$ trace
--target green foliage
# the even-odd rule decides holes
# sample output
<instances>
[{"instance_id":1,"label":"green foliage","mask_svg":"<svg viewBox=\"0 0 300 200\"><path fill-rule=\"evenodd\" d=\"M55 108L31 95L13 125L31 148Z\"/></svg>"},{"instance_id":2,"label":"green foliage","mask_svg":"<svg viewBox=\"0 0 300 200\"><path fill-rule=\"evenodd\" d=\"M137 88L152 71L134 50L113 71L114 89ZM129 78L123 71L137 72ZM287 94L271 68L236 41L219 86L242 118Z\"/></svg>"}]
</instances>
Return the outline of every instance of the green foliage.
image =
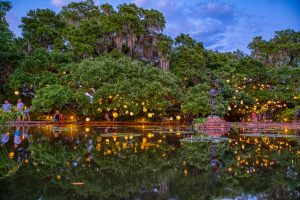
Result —
<instances>
[{"instance_id":1,"label":"green foliage","mask_svg":"<svg viewBox=\"0 0 300 200\"><path fill-rule=\"evenodd\" d=\"M284 30L275 32L275 36L270 41L266 41L261 38L263 37L255 37L248 47L252 50L252 56L257 59L263 62L264 64L276 67L279 67L287 65L295 67L299 67L300 51L300 44L299 40L300 36L300 33L290 29Z\"/></svg>"},{"instance_id":2,"label":"green foliage","mask_svg":"<svg viewBox=\"0 0 300 200\"><path fill-rule=\"evenodd\" d=\"M195 123L205 123L207 120L207 118L202 118L204 117L200 118L196 118L192 121Z\"/></svg>"},{"instance_id":3,"label":"green foliage","mask_svg":"<svg viewBox=\"0 0 300 200\"><path fill-rule=\"evenodd\" d=\"M0 124L1 128L0 130L4 127L6 123L12 121L16 120L17 116L19 116L23 114L23 113L17 110L16 107L12 107L12 108L11 112L7 112L3 111L0 107Z\"/></svg>"},{"instance_id":4,"label":"green foliage","mask_svg":"<svg viewBox=\"0 0 300 200\"><path fill-rule=\"evenodd\" d=\"M143 112L143 108L147 108L148 112L152 112L164 114L164 111L170 107L175 105L182 95L178 86L176 77L169 73L165 73L154 67L137 61L133 62L128 58L123 56L117 58L112 55L108 55L97 59L98 60L89 59L77 64L73 63L62 67L60 72L53 77L61 76L55 81L61 85L49 85L37 90L36 96L33 100L33 105L35 109L45 112L60 108L76 108L79 113L86 115L100 116L99 109L104 110L115 110L121 115L129 115L131 111L136 115ZM87 92L94 96L92 101L86 95ZM96 91L93 93L92 87ZM46 80L46 83L52 83Z\"/></svg>"},{"instance_id":5,"label":"green foliage","mask_svg":"<svg viewBox=\"0 0 300 200\"><path fill-rule=\"evenodd\" d=\"M22 38L15 39L5 20L6 13L12 7L9 2L4 1L0 2L0 64L1 70L0 81L1 99L15 99L13 92L17 90L26 101L33 101L36 106L35 112L48 112L57 108L63 109L68 112L94 116L98 119L102 115L100 111L108 112L117 111L122 120L131 120L145 116L142 111L144 106L148 112L153 112L155 120L161 119L166 116L180 112L196 116L205 117L211 113L210 98L209 92L212 87L219 90L215 105L216 114L230 121L238 121L249 118L251 113L255 112L273 119L281 119L285 109L293 109L299 105L300 94L299 85L299 32L292 30L276 31L273 39L266 41L259 37L254 38L250 45L251 57L238 50L232 53L222 53L206 50L201 42L195 40L186 34L181 34L173 40L168 36L162 34L166 22L163 14L156 10L141 8L134 4L122 4L115 8L111 5L105 4L98 6L91 0L79 2L73 2L63 7L62 12L56 13L49 9L30 10L22 19L21 27L23 32ZM95 97L92 102L85 93L91 94ZM127 116L131 111L134 116ZM156 66L166 72L161 72ZM287 117L292 120L292 114ZM51 93L50 89L56 90Z\"/></svg>"},{"instance_id":6,"label":"green foliage","mask_svg":"<svg viewBox=\"0 0 300 200\"><path fill-rule=\"evenodd\" d=\"M34 110L45 112L50 112L57 109L62 109L67 107L67 106L72 104L74 98L74 94L70 88L64 87L60 85L50 85L37 91L36 97L33 99L32 103Z\"/></svg>"}]
</instances>

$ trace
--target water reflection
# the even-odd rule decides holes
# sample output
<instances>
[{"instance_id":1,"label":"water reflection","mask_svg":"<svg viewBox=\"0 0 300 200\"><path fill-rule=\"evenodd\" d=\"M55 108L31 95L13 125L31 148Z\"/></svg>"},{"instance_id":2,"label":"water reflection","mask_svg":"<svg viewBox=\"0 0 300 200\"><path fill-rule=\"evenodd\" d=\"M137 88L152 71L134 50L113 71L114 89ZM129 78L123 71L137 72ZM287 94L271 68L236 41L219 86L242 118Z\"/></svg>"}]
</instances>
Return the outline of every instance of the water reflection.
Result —
<instances>
[{"instance_id":1,"label":"water reflection","mask_svg":"<svg viewBox=\"0 0 300 200\"><path fill-rule=\"evenodd\" d=\"M282 137L288 135L296 135L293 131L286 131L284 136L281 131L270 130L262 132L257 132L242 130L234 130L211 135L209 133L201 135L193 133L190 127L91 127L68 125L65 126L24 127L16 127L6 131L1 136L1 160L0 167L1 177L0 199L35 199L39 198L50 199L111 199L202 199L225 198L258 198L265 199L275 197L282 199L296 199L300 197L299 191L300 153L299 137Z\"/></svg>"}]
</instances>

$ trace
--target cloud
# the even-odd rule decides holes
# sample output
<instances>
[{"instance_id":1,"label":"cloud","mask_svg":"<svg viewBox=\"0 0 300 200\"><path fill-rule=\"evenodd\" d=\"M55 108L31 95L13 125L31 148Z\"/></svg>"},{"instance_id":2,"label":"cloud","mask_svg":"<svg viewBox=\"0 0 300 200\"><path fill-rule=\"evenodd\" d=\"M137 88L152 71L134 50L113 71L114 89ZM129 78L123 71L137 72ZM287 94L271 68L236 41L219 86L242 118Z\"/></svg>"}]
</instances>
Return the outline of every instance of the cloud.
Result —
<instances>
[{"instance_id":1,"label":"cloud","mask_svg":"<svg viewBox=\"0 0 300 200\"><path fill-rule=\"evenodd\" d=\"M66 2L66 0L51 0L51 4L57 7L59 7L65 4Z\"/></svg>"},{"instance_id":2,"label":"cloud","mask_svg":"<svg viewBox=\"0 0 300 200\"><path fill-rule=\"evenodd\" d=\"M227 33L231 31L231 28L238 24L239 20L239 16L235 7L230 4L224 3L217 1L212 2L214 3L202 3L197 0L185 1L173 1L159 0L164 2L164 4L160 3L161 4L156 3L156 7L154 7L164 13L167 22L166 25L165 33L174 37L175 37L181 33L188 33L192 37L197 40L203 42L204 46L215 50L219 50L224 48L218 43L225 43L225 38L229 36Z\"/></svg>"},{"instance_id":3,"label":"cloud","mask_svg":"<svg viewBox=\"0 0 300 200\"><path fill-rule=\"evenodd\" d=\"M135 0L132 2L139 6L142 6L149 2L149 0Z\"/></svg>"},{"instance_id":4,"label":"cloud","mask_svg":"<svg viewBox=\"0 0 300 200\"><path fill-rule=\"evenodd\" d=\"M83 0L51 0L51 4L56 7L61 7L68 4L72 2L78 2ZM94 0L95 4L99 2L96 0L95 1Z\"/></svg>"}]
</instances>

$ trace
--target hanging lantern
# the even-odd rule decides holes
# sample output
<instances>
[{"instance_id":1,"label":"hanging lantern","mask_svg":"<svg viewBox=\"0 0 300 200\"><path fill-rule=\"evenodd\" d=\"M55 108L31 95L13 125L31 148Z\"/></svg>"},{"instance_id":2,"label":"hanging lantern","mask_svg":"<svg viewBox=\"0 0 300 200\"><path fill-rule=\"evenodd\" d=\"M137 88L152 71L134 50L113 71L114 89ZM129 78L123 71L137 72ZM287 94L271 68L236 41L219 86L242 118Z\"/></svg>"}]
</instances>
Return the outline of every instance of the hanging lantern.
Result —
<instances>
[{"instance_id":1,"label":"hanging lantern","mask_svg":"<svg viewBox=\"0 0 300 200\"><path fill-rule=\"evenodd\" d=\"M229 112L231 109L231 107L229 105L228 108Z\"/></svg>"},{"instance_id":2,"label":"hanging lantern","mask_svg":"<svg viewBox=\"0 0 300 200\"><path fill-rule=\"evenodd\" d=\"M97 111L101 113L102 111L102 109L101 108L96 109L99 110Z\"/></svg>"},{"instance_id":3,"label":"hanging lantern","mask_svg":"<svg viewBox=\"0 0 300 200\"><path fill-rule=\"evenodd\" d=\"M11 159L14 158L14 152L13 151L9 153L9 156Z\"/></svg>"},{"instance_id":4,"label":"hanging lantern","mask_svg":"<svg viewBox=\"0 0 300 200\"><path fill-rule=\"evenodd\" d=\"M179 114L177 117L176 115L176 120L178 120L178 122L181 118L181 116Z\"/></svg>"},{"instance_id":5,"label":"hanging lantern","mask_svg":"<svg viewBox=\"0 0 300 200\"><path fill-rule=\"evenodd\" d=\"M91 130L89 128L85 128L85 132L89 132Z\"/></svg>"},{"instance_id":6,"label":"hanging lantern","mask_svg":"<svg viewBox=\"0 0 300 200\"><path fill-rule=\"evenodd\" d=\"M130 111L126 110L125 114L129 114L129 112Z\"/></svg>"},{"instance_id":7,"label":"hanging lantern","mask_svg":"<svg viewBox=\"0 0 300 200\"><path fill-rule=\"evenodd\" d=\"M130 116L133 116L135 114L132 112L130 112Z\"/></svg>"},{"instance_id":8,"label":"hanging lantern","mask_svg":"<svg viewBox=\"0 0 300 200\"><path fill-rule=\"evenodd\" d=\"M19 95L19 91L15 91L14 93L15 95Z\"/></svg>"},{"instance_id":9,"label":"hanging lantern","mask_svg":"<svg viewBox=\"0 0 300 200\"><path fill-rule=\"evenodd\" d=\"M117 112L113 112L113 117L116 118L118 117L118 113Z\"/></svg>"},{"instance_id":10,"label":"hanging lantern","mask_svg":"<svg viewBox=\"0 0 300 200\"><path fill-rule=\"evenodd\" d=\"M153 116L153 114L152 113L148 113L148 118L152 118Z\"/></svg>"},{"instance_id":11,"label":"hanging lantern","mask_svg":"<svg viewBox=\"0 0 300 200\"><path fill-rule=\"evenodd\" d=\"M147 112L147 108L145 107L143 107L143 112Z\"/></svg>"},{"instance_id":12,"label":"hanging lantern","mask_svg":"<svg viewBox=\"0 0 300 200\"><path fill-rule=\"evenodd\" d=\"M88 117L85 119L88 123L90 120L90 118Z\"/></svg>"}]
</instances>

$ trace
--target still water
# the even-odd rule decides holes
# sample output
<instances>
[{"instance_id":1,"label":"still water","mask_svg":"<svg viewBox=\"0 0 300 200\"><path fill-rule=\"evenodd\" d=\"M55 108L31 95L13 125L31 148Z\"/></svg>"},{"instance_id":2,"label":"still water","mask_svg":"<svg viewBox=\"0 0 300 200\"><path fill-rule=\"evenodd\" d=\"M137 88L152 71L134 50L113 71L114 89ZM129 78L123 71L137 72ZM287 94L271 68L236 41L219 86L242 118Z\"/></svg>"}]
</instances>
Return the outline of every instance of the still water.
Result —
<instances>
[{"instance_id":1,"label":"still water","mask_svg":"<svg viewBox=\"0 0 300 200\"><path fill-rule=\"evenodd\" d=\"M69 125L60 126L48 126L34 127L18 126L2 131L0 151L0 199L101 199L116 200L120 199L149 200L171 200L226 199L300 199L300 147L299 130L255 129L238 129L221 132L217 130L202 134L193 132L192 127L146 126L120 127L82 126Z\"/></svg>"}]
</instances>

